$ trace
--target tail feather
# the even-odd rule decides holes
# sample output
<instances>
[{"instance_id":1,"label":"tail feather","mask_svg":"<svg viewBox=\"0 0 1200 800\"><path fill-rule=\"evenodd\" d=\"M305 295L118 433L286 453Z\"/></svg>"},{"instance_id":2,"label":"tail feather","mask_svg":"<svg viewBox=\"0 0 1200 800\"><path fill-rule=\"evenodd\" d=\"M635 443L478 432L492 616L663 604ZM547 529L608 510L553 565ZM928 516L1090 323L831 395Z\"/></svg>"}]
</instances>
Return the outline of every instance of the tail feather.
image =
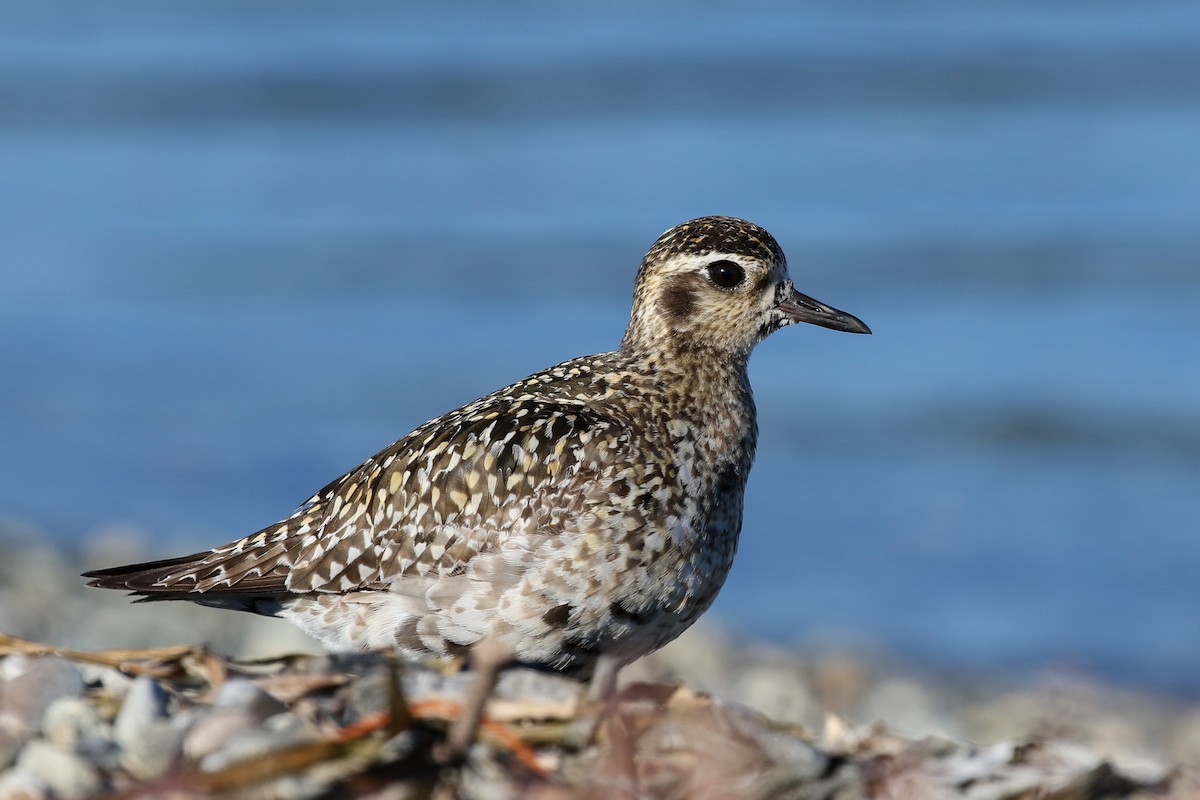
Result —
<instances>
[{"instance_id":1,"label":"tail feather","mask_svg":"<svg viewBox=\"0 0 1200 800\"><path fill-rule=\"evenodd\" d=\"M163 581L212 566L205 560L212 556L211 550L185 556L85 572L82 576L91 579L88 584L92 587L130 591L136 598L136 603L176 600L183 600L210 607L237 610L268 616L277 616L283 607L276 580L269 586L259 586L262 580L249 579L232 586L222 586L204 590L196 589L182 589L178 581L166 586Z\"/></svg>"},{"instance_id":2,"label":"tail feather","mask_svg":"<svg viewBox=\"0 0 1200 800\"><path fill-rule=\"evenodd\" d=\"M260 572L258 553L206 551L185 556L85 572L82 577L93 579L87 584L92 587L131 591L138 595L157 596L162 595L162 599L188 599L200 603L200 595L274 595L287 593L286 575L279 569L265 573ZM266 555L278 555L273 550Z\"/></svg>"},{"instance_id":3,"label":"tail feather","mask_svg":"<svg viewBox=\"0 0 1200 800\"><path fill-rule=\"evenodd\" d=\"M207 551L169 559L159 560L85 572L82 577L93 579L87 584L92 587L121 590L128 590L138 593L149 593L158 592L184 594L178 587L168 587L159 585L166 577L203 565L203 560L211 554Z\"/></svg>"}]
</instances>

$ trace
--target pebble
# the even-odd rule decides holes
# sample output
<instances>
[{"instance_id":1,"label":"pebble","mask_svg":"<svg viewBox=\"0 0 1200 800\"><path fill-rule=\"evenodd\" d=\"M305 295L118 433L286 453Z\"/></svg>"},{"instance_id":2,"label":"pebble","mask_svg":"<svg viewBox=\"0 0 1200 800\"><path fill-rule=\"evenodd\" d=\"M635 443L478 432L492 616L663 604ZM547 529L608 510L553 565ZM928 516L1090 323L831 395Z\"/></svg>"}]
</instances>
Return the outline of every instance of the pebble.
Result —
<instances>
[{"instance_id":1,"label":"pebble","mask_svg":"<svg viewBox=\"0 0 1200 800\"><path fill-rule=\"evenodd\" d=\"M46 741L32 740L24 747L13 771L26 775L48 788L53 795L60 800L83 800L99 792L102 785L98 770L81 756Z\"/></svg>"},{"instance_id":2,"label":"pebble","mask_svg":"<svg viewBox=\"0 0 1200 800\"><path fill-rule=\"evenodd\" d=\"M223 711L237 711L259 721L286 711L287 707L251 680L243 678L234 678L224 682L217 691L212 703L212 709Z\"/></svg>"},{"instance_id":3,"label":"pebble","mask_svg":"<svg viewBox=\"0 0 1200 800\"><path fill-rule=\"evenodd\" d=\"M113 738L121 750L120 765L137 779L146 780L163 775L181 754L182 743L193 717L181 713L173 719L169 711L170 695L163 686L151 678L143 676L133 681L113 725Z\"/></svg>"},{"instance_id":4,"label":"pebble","mask_svg":"<svg viewBox=\"0 0 1200 800\"><path fill-rule=\"evenodd\" d=\"M3 718L2 728L24 732L36 731L46 709L54 699L65 696L79 697L84 689L83 675L71 661L53 656L30 656L15 654L0 659L0 714Z\"/></svg>"},{"instance_id":5,"label":"pebble","mask_svg":"<svg viewBox=\"0 0 1200 800\"><path fill-rule=\"evenodd\" d=\"M0 774L0 800L50 800L50 790L43 782L32 776L16 770L9 770Z\"/></svg>"},{"instance_id":6,"label":"pebble","mask_svg":"<svg viewBox=\"0 0 1200 800\"><path fill-rule=\"evenodd\" d=\"M134 678L106 665L84 663L78 666L87 685L97 687L107 697L119 702L123 701L134 680Z\"/></svg>"},{"instance_id":7,"label":"pebble","mask_svg":"<svg viewBox=\"0 0 1200 800\"><path fill-rule=\"evenodd\" d=\"M72 662L54 656L28 656L21 653L0 658L0 770L10 766L17 757L24 743L39 732L45 710L56 698L65 697L76 698L82 694L84 687L82 675Z\"/></svg>"},{"instance_id":8,"label":"pebble","mask_svg":"<svg viewBox=\"0 0 1200 800\"><path fill-rule=\"evenodd\" d=\"M219 688L213 702L211 712L199 718L186 734L182 746L183 752L190 761L201 761L225 749L246 732L258 730L266 720L287 710L285 706L250 680L234 678L228 681Z\"/></svg>"},{"instance_id":9,"label":"pebble","mask_svg":"<svg viewBox=\"0 0 1200 800\"><path fill-rule=\"evenodd\" d=\"M98 736L105 727L97 710L80 697L64 696L56 699L47 707L42 719L41 729L43 738L52 743L70 749L76 749L82 739L88 736Z\"/></svg>"},{"instance_id":10,"label":"pebble","mask_svg":"<svg viewBox=\"0 0 1200 800\"><path fill-rule=\"evenodd\" d=\"M205 755L197 761L199 767L206 772L216 771L232 764L260 756L265 756L293 745L302 743L304 739L297 736L299 726L289 726L282 730L267 728L244 728L230 735L220 748Z\"/></svg>"},{"instance_id":11,"label":"pebble","mask_svg":"<svg viewBox=\"0 0 1200 800\"><path fill-rule=\"evenodd\" d=\"M120 748L114 740L111 725L103 719L99 709L84 698L64 697L53 701L47 709L42 721L42 735L45 740L66 749L72 750L104 770L112 771L118 768L121 754Z\"/></svg>"}]
</instances>

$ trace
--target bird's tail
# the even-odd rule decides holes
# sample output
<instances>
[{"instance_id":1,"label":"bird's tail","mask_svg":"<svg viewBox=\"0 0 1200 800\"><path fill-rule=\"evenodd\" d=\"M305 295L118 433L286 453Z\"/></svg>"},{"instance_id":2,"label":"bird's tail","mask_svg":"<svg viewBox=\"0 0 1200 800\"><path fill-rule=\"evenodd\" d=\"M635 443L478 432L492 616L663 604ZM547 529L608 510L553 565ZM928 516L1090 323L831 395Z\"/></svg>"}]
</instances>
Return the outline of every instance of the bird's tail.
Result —
<instances>
[{"instance_id":1,"label":"bird's tail","mask_svg":"<svg viewBox=\"0 0 1200 800\"><path fill-rule=\"evenodd\" d=\"M229 583L212 579L226 572L224 563L214 557L214 550L174 558L133 564L86 572L81 576L90 579L88 585L92 587L129 591L138 598L135 602L148 602L164 600L184 600L210 607L240 610L274 617L281 609L279 580L274 577L264 580L265 576L251 575L242 580Z\"/></svg>"}]
</instances>

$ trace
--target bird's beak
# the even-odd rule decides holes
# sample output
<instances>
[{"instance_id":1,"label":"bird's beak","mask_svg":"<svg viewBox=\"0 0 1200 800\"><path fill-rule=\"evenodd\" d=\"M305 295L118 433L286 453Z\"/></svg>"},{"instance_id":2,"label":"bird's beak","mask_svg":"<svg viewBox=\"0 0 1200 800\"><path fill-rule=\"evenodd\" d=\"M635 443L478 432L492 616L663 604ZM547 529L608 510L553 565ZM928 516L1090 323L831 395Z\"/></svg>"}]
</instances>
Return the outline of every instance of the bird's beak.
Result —
<instances>
[{"instance_id":1,"label":"bird's beak","mask_svg":"<svg viewBox=\"0 0 1200 800\"><path fill-rule=\"evenodd\" d=\"M787 324L805 322L840 331L863 334L871 334L869 327L855 316L831 307L799 292L792 288L791 294L778 303L777 307L783 314Z\"/></svg>"}]
</instances>

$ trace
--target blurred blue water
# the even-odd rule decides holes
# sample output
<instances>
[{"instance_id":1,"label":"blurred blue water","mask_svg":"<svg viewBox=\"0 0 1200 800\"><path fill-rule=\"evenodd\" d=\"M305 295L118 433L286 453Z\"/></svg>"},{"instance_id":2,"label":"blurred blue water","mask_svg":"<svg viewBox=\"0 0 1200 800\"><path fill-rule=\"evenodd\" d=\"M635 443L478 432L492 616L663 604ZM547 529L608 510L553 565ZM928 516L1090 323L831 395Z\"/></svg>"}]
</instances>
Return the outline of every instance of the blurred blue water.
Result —
<instances>
[{"instance_id":1,"label":"blurred blue water","mask_svg":"<svg viewBox=\"0 0 1200 800\"><path fill-rule=\"evenodd\" d=\"M1194 352L1200 340L1200 8L1188 3L788 4L622 3L595 9L542 3L424 7L376 3L229 3L186 6L153 2L9 4L0 13L0 362L0 515L32 521L70 544L108 523L128 520L154 532L158 555L220 543L275 520L323 483L426 419L548 364L618 343L639 256L661 230L696 214L733 213L763 223L782 241L801 289L861 316L877 333L869 339L792 328L763 345L752 364L763 429L738 564L713 613L742 629L800 644L831 639L878 643L936 663L1002 668L1064 663L1148 684L1200 689L1200 373Z\"/></svg>"}]
</instances>

